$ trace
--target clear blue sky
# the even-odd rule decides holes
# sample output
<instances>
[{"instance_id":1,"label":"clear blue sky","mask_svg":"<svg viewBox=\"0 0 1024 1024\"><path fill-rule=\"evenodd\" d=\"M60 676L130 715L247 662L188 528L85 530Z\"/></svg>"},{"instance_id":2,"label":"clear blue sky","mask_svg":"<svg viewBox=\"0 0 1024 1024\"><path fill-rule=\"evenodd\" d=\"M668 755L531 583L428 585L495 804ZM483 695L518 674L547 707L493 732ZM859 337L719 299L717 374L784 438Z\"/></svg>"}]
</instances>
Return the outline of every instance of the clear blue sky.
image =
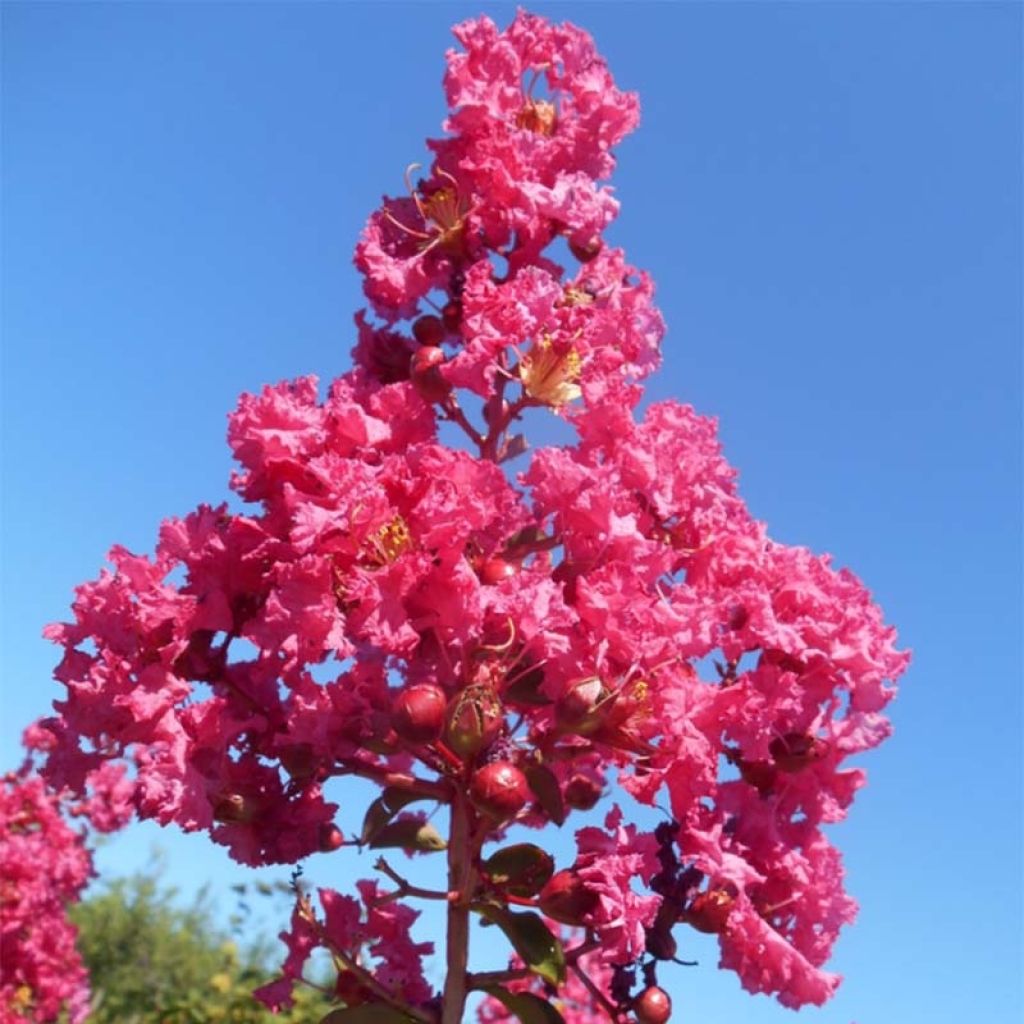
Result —
<instances>
[{"instance_id":1,"label":"clear blue sky","mask_svg":"<svg viewBox=\"0 0 1024 1024\"><path fill-rule=\"evenodd\" d=\"M1021 284L1021 6L1017 4L659 4L535 5L591 29L620 83L642 94L642 129L622 146L617 188L624 209L611 237L655 277L669 332L653 396L678 396L717 416L746 499L780 539L830 551L864 577L916 656L894 711L896 737L867 762L871 782L838 835L862 917L839 943L835 964L848 978L832 1006L800 1015L812 1024L937 1024L1018 1020L1021 941ZM444 115L440 78L449 24L481 9L467 4L5 4L3 8L3 765L16 763L18 731L55 697L54 651L38 637L44 623L65 616L73 584L94 575L112 542L149 550L160 518L226 494L225 416L240 391L290 375L344 371L360 294L349 254L380 193L401 191L401 174ZM702 945L702 967L670 976L682 1021L781 1022L789 1012L742 994ZM165 839L177 882L228 881L231 869L204 841ZM133 831L100 853L102 866L120 871L144 861L154 830ZM309 878L344 885L349 877L325 860L310 865ZM506 22L512 8L492 3L485 10Z\"/></svg>"}]
</instances>

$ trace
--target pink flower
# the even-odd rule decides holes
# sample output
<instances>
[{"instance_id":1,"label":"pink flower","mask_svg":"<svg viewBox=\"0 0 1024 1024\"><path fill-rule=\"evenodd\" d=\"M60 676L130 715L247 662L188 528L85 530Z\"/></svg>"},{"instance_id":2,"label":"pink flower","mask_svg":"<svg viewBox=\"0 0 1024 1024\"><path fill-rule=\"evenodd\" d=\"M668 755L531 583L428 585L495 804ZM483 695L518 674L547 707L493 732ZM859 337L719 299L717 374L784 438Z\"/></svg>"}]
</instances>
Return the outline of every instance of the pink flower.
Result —
<instances>
[{"instance_id":1,"label":"pink flower","mask_svg":"<svg viewBox=\"0 0 1024 1024\"><path fill-rule=\"evenodd\" d=\"M78 900L94 871L81 834L71 829L61 816L58 796L47 790L40 777L23 772L6 774L0 787L0 939L4 954L0 961L0 1019L15 1024L55 1021L65 1013L72 1024L84 1021L89 1010L88 976L75 946L76 930L67 917L67 904Z\"/></svg>"}]
</instances>

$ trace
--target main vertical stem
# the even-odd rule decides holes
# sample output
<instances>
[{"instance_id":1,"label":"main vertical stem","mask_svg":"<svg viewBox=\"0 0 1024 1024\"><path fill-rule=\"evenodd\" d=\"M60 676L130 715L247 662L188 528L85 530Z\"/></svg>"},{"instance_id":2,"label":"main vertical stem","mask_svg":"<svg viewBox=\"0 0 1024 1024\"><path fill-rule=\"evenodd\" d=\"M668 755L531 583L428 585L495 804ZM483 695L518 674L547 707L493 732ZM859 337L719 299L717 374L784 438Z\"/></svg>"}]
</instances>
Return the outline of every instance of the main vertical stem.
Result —
<instances>
[{"instance_id":1,"label":"main vertical stem","mask_svg":"<svg viewBox=\"0 0 1024 1024\"><path fill-rule=\"evenodd\" d=\"M441 1024L462 1024L467 990L467 975L469 936L469 907L473 875L470 817L471 811L465 794L456 790L451 801L451 821L448 850L448 883L449 895L446 941L447 947L447 971L444 989Z\"/></svg>"}]
</instances>

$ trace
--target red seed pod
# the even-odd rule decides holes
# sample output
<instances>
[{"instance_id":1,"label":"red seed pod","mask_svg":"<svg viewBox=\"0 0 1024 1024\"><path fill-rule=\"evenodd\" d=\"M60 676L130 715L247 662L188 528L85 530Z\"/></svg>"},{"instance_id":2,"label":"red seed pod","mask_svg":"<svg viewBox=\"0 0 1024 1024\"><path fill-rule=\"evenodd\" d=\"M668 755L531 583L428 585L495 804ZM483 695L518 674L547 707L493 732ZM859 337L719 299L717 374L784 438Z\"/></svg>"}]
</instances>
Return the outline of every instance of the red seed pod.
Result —
<instances>
[{"instance_id":1,"label":"red seed pod","mask_svg":"<svg viewBox=\"0 0 1024 1024\"><path fill-rule=\"evenodd\" d=\"M504 710L497 695L492 687L482 684L469 686L452 700L448 706L445 736L446 743L454 752L467 759L471 758L491 744L500 733L504 720Z\"/></svg>"},{"instance_id":2,"label":"red seed pod","mask_svg":"<svg viewBox=\"0 0 1024 1024\"><path fill-rule=\"evenodd\" d=\"M576 773L569 780L565 788L564 795L565 802L570 808L586 811L591 809L597 804L604 790L600 783L583 774Z\"/></svg>"},{"instance_id":3,"label":"red seed pod","mask_svg":"<svg viewBox=\"0 0 1024 1024\"><path fill-rule=\"evenodd\" d=\"M671 999L665 991L657 986L649 986L635 999L634 1008L638 1024L666 1024L671 1016Z\"/></svg>"},{"instance_id":4,"label":"red seed pod","mask_svg":"<svg viewBox=\"0 0 1024 1024\"><path fill-rule=\"evenodd\" d=\"M412 325L412 333L416 340L423 346L437 346L442 342L446 334L445 326L441 318L434 315L426 315L418 318Z\"/></svg>"},{"instance_id":5,"label":"red seed pod","mask_svg":"<svg viewBox=\"0 0 1024 1024\"><path fill-rule=\"evenodd\" d=\"M588 735L598 730L604 722L605 712L613 702L607 689L598 677L592 677L575 682L556 704L555 715L558 728L565 732L571 732L581 735Z\"/></svg>"},{"instance_id":6,"label":"red seed pod","mask_svg":"<svg viewBox=\"0 0 1024 1024\"><path fill-rule=\"evenodd\" d=\"M343 836L340 830L336 826L331 823L322 823L319 828L319 848L321 852L331 852L340 848L343 844Z\"/></svg>"},{"instance_id":7,"label":"red seed pod","mask_svg":"<svg viewBox=\"0 0 1024 1024\"><path fill-rule=\"evenodd\" d=\"M486 585L496 585L517 575L520 567L515 563L495 556L483 562L479 568L478 575L482 583Z\"/></svg>"},{"instance_id":8,"label":"red seed pod","mask_svg":"<svg viewBox=\"0 0 1024 1024\"><path fill-rule=\"evenodd\" d=\"M448 699L442 688L434 684L424 683L409 687L398 696L393 710L391 724L398 736L412 744L427 744L439 738L444 727Z\"/></svg>"},{"instance_id":9,"label":"red seed pod","mask_svg":"<svg viewBox=\"0 0 1024 1024\"><path fill-rule=\"evenodd\" d=\"M480 810L499 821L505 821L515 816L525 805L531 793L525 775L517 766L507 761L496 761L483 766L474 773L469 790L471 799Z\"/></svg>"},{"instance_id":10,"label":"red seed pod","mask_svg":"<svg viewBox=\"0 0 1024 1024\"><path fill-rule=\"evenodd\" d=\"M789 773L795 773L822 759L827 755L829 748L826 741L807 733L789 733L773 740L769 746L769 751L777 767L782 771Z\"/></svg>"},{"instance_id":11,"label":"red seed pod","mask_svg":"<svg viewBox=\"0 0 1024 1024\"><path fill-rule=\"evenodd\" d=\"M441 349L433 346L424 346L413 353L410 363L410 379L418 394L428 402L442 402L453 388L441 372L441 367L445 361L445 355Z\"/></svg>"},{"instance_id":12,"label":"red seed pod","mask_svg":"<svg viewBox=\"0 0 1024 1024\"><path fill-rule=\"evenodd\" d=\"M569 241L569 248L573 255L582 263L587 263L594 259L601 251L602 247L602 242L599 236L595 236L586 242L581 242Z\"/></svg>"},{"instance_id":13,"label":"red seed pod","mask_svg":"<svg viewBox=\"0 0 1024 1024\"><path fill-rule=\"evenodd\" d=\"M715 888L697 894L692 900L681 916L681 919L699 931L708 934L716 934L724 930L735 901L735 896L724 888Z\"/></svg>"},{"instance_id":14,"label":"red seed pod","mask_svg":"<svg viewBox=\"0 0 1024 1024\"><path fill-rule=\"evenodd\" d=\"M554 875L541 892L538 900L540 908L544 914L561 923L574 926L582 925L586 917L597 907L598 895L589 888L573 869L564 869Z\"/></svg>"},{"instance_id":15,"label":"red seed pod","mask_svg":"<svg viewBox=\"0 0 1024 1024\"><path fill-rule=\"evenodd\" d=\"M462 319L462 305L459 300L453 299L444 305L441 312L441 319L445 328L450 333L455 333L459 331Z\"/></svg>"}]
</instances>

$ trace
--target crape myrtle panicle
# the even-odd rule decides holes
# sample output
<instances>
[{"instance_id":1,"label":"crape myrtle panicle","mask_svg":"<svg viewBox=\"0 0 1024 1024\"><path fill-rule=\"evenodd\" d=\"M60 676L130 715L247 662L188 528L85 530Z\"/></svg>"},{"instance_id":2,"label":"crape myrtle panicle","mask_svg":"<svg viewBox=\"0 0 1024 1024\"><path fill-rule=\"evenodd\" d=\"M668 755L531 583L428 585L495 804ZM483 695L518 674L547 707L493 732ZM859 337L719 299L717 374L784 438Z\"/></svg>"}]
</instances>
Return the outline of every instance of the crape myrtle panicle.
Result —
<instances>
[{"instance_id":1,"label":"crape myrtle panicle","mask_svg":"<svg viewBox=\"0 0 1024 1024\"><path fill-rule=\"evenodd\" d=\"M38 757L53 748L53 734L35 723L25 729L22 742L28 753L19 770L5 773L0 781L0 1024L41 1024L59 1020L77 1024L85 1019L91 1006L88 975L75 945L77 930L67 917L68 906L78 900L94 873L91 855L86 844L88 831L111 832L123 827L132 816L130 801L132 787L122 765L110 759L93 772L89 784L77 792L53 790L35 769Z\"/></svg>"},{"instance_id":2,"label":"crape myrtle panicle","mask_svg":"<svg viewBox=\"0 0 1024 1024\"><path fill-rule=\"evenodd\" d=\"M90 997L87 972L75 947L76 930L66 914L68 904L77 900L93 873L91 857L85 846L82 833L72 828L62 815L59 799L27 765L18 772L7 772L0 781L0 1005L0 1024L39 1024L64 1019L73 1024L86 1020Z\"/></svg>"},{"instance_id":3,"label":"crape myrtle panicle","mask_svg":"<svg viewBox=\"0 0 1024 1024\"><path fill-rule=\"evenodd\" d=\"M685 950L689 929L718 935L722 961L751 992L774 993L787 1007L824 1003L840 980L824 967L841 926L854 918L839 856L821 828L842 820L865 775L847 761L889 735L884 709L908 660L857 577L804 549L773 542L739 497L712 421L673 401L638 410L642 379L657 367L663 327L650 280L602 237L619 208L610 188L614 146L639 123L637 96L619 90L586 32L520 12L505 31L484 17L459 24L443 82L451 111L426 163L372 214L355 249L369 307L357 315L353 368L320 393L316 378L303 377L241 397L228 437L240 468L231 480L247 511L212 505L163 523L152 557L114 548L110 569L76 591L73 621L46 631L65 651L56 675L68 691L46 724L53 783L84 792L116 764L130 764L125 801L140 817L207 832L243 864L292 863L345 842L417 852L445 863L436 891L415 888L383 858L353 896L325 888L297 900L280 977L259 992L268 1006L286 1005L314 949L330 950L339 1005L380 1007L373 1019L460 1023L468 993L486 991L481 1020L650 1021L668 1017L656 967ZM579 828L575 860L557 865L534 844L501 845L509 824L552 829L598 801L609 777L628 798L672 811L652 833L640 830L616 803L601 827ZM445 983L437 992L423 974L434 944L410 938L417 898L446 903ZM466 970L470 917L494 924L507 935L516 959L481 974ZM528 409L547 409L575 429L576 444L530 450L517 429ZM350 773L379 783L381 794L369 808L339 808L323 796L326 780ZM465 436L465 449L440 443L439 423Z\"/></svg>"}]
</instances>

